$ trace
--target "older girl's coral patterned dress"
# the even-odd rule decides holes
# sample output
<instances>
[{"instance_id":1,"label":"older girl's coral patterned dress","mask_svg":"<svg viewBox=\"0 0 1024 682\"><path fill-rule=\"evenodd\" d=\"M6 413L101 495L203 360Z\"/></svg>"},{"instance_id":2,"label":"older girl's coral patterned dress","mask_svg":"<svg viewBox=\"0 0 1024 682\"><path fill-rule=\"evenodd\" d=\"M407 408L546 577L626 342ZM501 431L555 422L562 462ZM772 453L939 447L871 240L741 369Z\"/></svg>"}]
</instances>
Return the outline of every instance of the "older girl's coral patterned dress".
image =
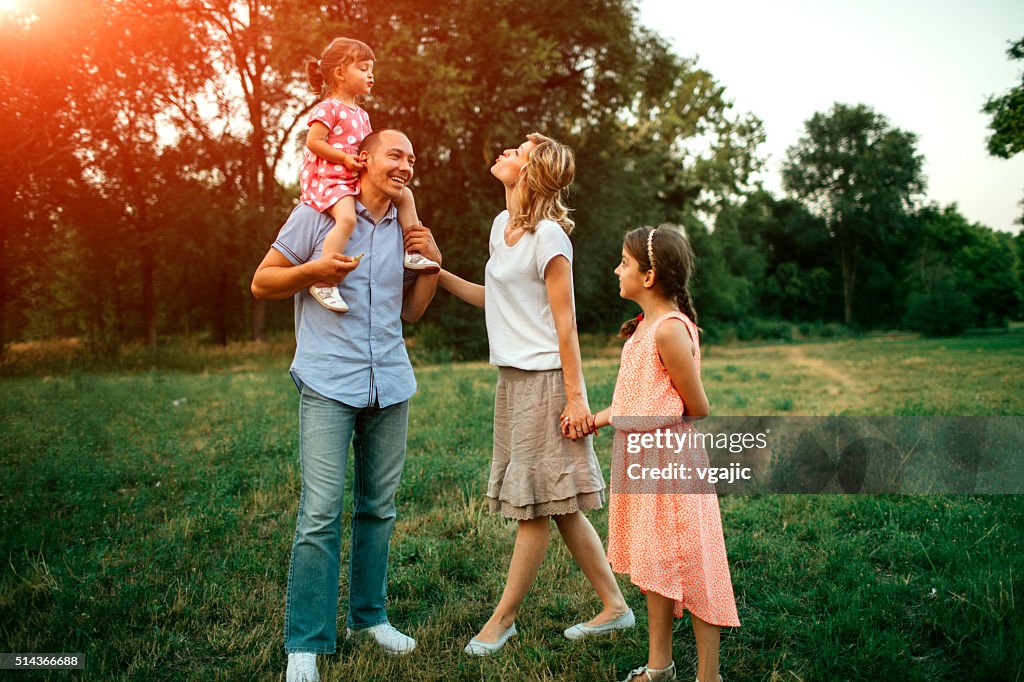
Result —
<instances>
[{"instance_id":1,"label":"older girl's coral patterned dress","mask_svg":"<svg viewBox=\"0 0 1024 682\"><path fill-rule=\"evenodd\" d=\"M721 626L740 626L725 547L717 495L713 493L618 493L613 489L610 496L608 558L615 572L629 574L631 582L646 592L651 591L674 600L674 615L681 618L685 609L705 622ZM617 428L630 421L624 417L678 417L684 413L684 405L656 351L655 331L669 319L682 320L694 344L696 365L699 373L701 360L696 326L684 313L672 311L655 320L642 334L636 333L624 343L612 405L612 423ZM702 451L687 453L698 459L707 455Z\"/></svg>"},{"instance_id":2,"label":"older girl's coral patterned dress","mask_svg":"<svg viewBox=\"0 0 1024 682\"><path fill-rule=\"evenodd\" d=\"M311 206L320 212L326 211L343 197L359 195L359 173L348 170L343 164L337 164L322 158L307 149L303 158L300 180L300 201ZM307 122L307 126L319 121L328 128L327 142L333 147L355 155L363 139L372 132L368 114L360 107L350 107L333 97L316 104Z\"/></svg>"}]
</instances>

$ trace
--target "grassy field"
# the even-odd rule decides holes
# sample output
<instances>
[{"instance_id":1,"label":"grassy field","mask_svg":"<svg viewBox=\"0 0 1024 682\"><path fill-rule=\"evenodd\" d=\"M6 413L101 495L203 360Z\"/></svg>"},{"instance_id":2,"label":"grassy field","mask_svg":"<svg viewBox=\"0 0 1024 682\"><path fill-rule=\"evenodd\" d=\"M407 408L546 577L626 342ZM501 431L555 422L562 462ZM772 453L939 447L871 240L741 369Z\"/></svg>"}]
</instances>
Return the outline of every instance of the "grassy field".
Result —
<instances>
[{"instance_id":1,"label":"grassy field","mask_svg":"<svg viewBox=\"0 0 1024 682\"><path fill-rule=\"evenodd\" d=\"M18 673L15 679L168 680L283 680L282 630L286 574L300 484L296 451L297 400L287 372L288 343L271 346L126 354L109 366L82 371L53 359L53 349L18 348L0 369L1 550L5 567L0 576L0 635L3 652L86 652L86 672ZM722 671L728 682L752 680L1024 680L1024 609L1017 610L1024 572L1024 502L1017 496L779 496L723 496L720 502L742 627L722 632ZM344 643L321 667L324 680L614 680L645 659L643 595L622 580L642 626L604 641L567 642L559 631L599 608L593 593L560 542L553 542L541 574L518 619L521 635L504 653L490 660L471 660L460 651L497 601L513 543L514 526L485 513L482 496L490 453L491 410L495 370L482 363L419 367L420 391L412 403L409 454L399 496L399 518L391 550L389 609L392 621L416 637L421 648L408 658L384 658L369 645ZM704 378L715 414L877 414L1024 415L1024 334L1006 334L931 341L895 335L818 343L706 348ZM614 349L599 350L584 364L594 409L609 402L617 364ZM696 659L688 619L677 622L676 659L683 680L691 679ZM601 434L597 453L607 467L610 436ZM603 537L606 528L604 512L590 515Z\"/></svg>"}]
</instances>

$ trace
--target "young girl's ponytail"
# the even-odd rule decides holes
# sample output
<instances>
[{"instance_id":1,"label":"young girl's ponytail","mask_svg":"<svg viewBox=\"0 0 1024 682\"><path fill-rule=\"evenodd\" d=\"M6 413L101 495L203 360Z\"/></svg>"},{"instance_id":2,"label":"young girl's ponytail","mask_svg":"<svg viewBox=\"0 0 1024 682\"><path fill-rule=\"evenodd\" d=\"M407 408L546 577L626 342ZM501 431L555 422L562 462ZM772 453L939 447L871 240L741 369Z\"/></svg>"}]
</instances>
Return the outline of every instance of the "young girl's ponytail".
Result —
<instances>
[{"instance_id":1,"label":"young girl's ponytail","mask_svg":"<svg viewBox=\"0 0 1024 682\"><path fill-rule=\"evenodd\" d=\"M304 64L304 70L306 77L308 83L314 92L322 93L324 84L324 78L321 72L319 60L312 58L307 58Z\"/></svg>"}]
</instances>

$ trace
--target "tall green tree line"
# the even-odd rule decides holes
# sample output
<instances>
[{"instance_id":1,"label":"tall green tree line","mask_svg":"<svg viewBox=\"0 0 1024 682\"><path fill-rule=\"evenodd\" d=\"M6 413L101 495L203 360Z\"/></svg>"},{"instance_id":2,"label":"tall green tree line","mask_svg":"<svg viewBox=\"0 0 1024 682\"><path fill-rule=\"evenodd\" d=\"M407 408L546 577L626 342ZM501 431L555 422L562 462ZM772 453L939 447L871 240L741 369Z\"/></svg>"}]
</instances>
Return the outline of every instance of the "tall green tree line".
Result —
<instances>
[{"instance_id":1,"label":"tall green tree line","mask_svg":"<svg viewBox=\"0 0 1024 682\"><path fill-rule=\"evenodd\" d=\"M762 318L872 325L922 324L919 310L947 286L975 286L974 267L995 254L1018 276L970 290L971 324L992 324L1019 315L1019 244L964 221L954 209L922 208L921 162L912 133L893 129L884 118L864 105L834 107L809 119L805 137L790 151L786 167L787 199L772 198L751 180L763 162L756 151L765 134L756 116L735 112L723 84L638 22L637 9L629 0L463 0L451 3L366 0L322 5L280 0L36 0L0 16L0 117L9 141L0 152L0 347L12 340L73 334L111 352L128 339L155 344L162 334L202 335L221 343L291 326L290 304L255 302L248 293L248 279L298 195L293 177L306 115L316 100L301 76L301 62L339 34L363 39L377 51L377 86L367 107L375 126L406 129L419 156L414 187L421 216L436 232L450 270L481 279L490 221L503 205L501 189L487 171L495 155L536 129L569 143L577 152L578 172L573 194L578 315L582 331L611 329L631 308L617 297L612 274L624 231L639 224L678 223L687 229L698 253L697 303L705 326ZM424 326L468 356L482 352L482 317L440 294Z\"/></svg>"},{"instance_id":2,"label":"tall green tree line","mask_svg":"<svg viewBox=\"0 0 1024 682\"><path fill-rule=\"evenodd\" d=\"M10 223L32 223L34 233L5 233L4 280L10 290L11 329L1 340L51 334L83 334L104 346L139 337L153 344L161 333L211 332L219 340L288 325L288 305L274 305L269 321L247 292L247 279L294 201L295 189L285 168L294 164L304 117L315 100L299 73L303 56L316 55L333 36L348 35L368 41L378 54L378 86L367 107L376 125L407 129L420 157L415 185L421 216L436 229L451 268L478 277L485 257L487 225L501 206L501 194L486 170L496 155L535 128L570 143L580 156L576 192L580 295L601 299L580 314L583 325L603 319L599 304L608 301L605 258L629 224L677 218L744 191L758 162L753 152L763 133L756 118L737 116L712 75L672 53L664 41L640 25L632 2L499 2L476 0L433 5L412 0L337 3L324 6L278 0L124 0L41 1L18 21L4 21L4 39L33 47L25 56L27 67L4 63L4 82L33 94L44 90L51 61L65 68L52 101L35 106L67 118L68 131L36 128L32 109L12 99L9 110L22 117L23 128L47 143L57 133L59 152L72 161L66 168L42 164L5 205ZM476 324L443 300L433 313L436 325ZM31 190L38 183L67 185L67 197ZM23 161L3 150L8 176L23 172ZM685 141L700 135L711 142L701 153L690 151ZM33 201L46 216L34 219Z\"/></svg>"}]
</instances>

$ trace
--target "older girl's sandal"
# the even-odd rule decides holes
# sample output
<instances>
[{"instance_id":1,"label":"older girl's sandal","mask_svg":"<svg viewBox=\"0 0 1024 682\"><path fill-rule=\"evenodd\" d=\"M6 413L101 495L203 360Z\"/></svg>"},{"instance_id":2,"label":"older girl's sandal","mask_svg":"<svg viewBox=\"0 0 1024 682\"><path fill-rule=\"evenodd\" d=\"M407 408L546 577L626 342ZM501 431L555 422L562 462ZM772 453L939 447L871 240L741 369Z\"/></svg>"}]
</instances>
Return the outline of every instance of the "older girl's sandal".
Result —
<instances>
[{"instance_id":1,"label":"older girl's sandal","mask_svg":"<svg viewBox=\"0 0 1024 682\"><path fill-rule=\"evenodd\" d=\"M654 669L647 666L643 666L632 670L623 682L659 682L676 679L676 669L674 661L668 667L661 669Z\"/></svg>"}]
</instances>

